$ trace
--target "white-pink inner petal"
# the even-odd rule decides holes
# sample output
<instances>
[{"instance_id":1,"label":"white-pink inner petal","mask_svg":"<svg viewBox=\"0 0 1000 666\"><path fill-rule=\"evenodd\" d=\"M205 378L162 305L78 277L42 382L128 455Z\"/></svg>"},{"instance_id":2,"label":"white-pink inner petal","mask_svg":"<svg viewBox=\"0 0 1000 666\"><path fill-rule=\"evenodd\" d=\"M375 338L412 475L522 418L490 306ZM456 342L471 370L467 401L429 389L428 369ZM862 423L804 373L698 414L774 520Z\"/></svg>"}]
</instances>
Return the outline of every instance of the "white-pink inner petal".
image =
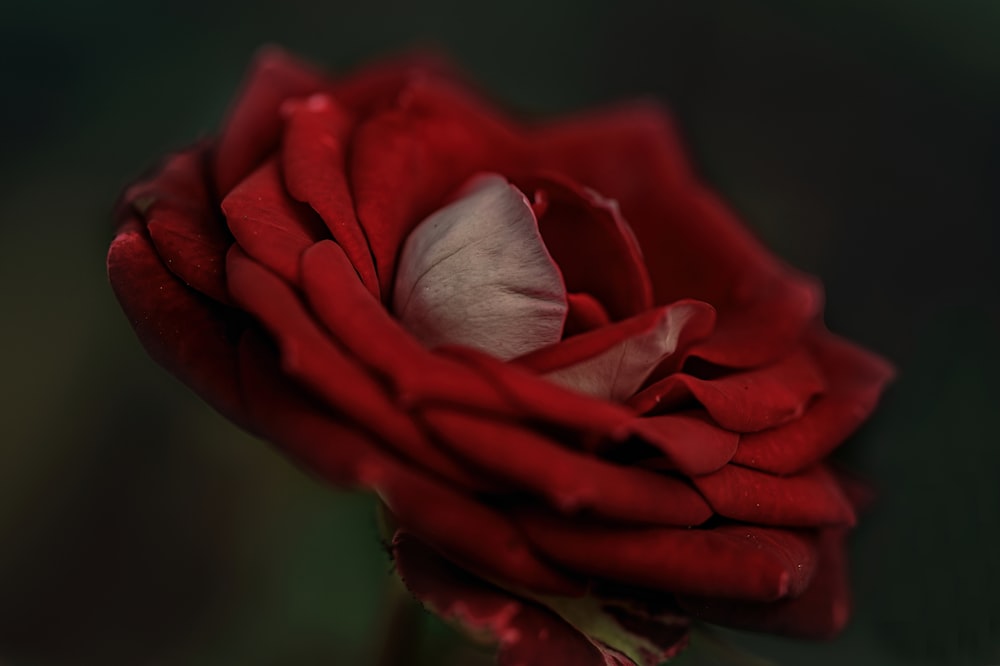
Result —
<instances>
[{"instance_id":1,"label":"white-pink inner petal","mask_svg":"<svg viewBox=\"0 0 1000 666\"><path fill-rule=\"evenodd\" d=\"M567 295L562 275L544 245L532 208L523 194L500 175L483 174L468 183L455 201L427 217L407 237L398 266L393 297L393 312L408 331L430 348L452 343L468 346L507 360L560 341L567 312Z\"/></svg>"},{"instance_id":2,"label":"white-pink inner petal","mask_svg":"<svg viewBox=\"0 0 1000 666\"><path fill-rule=\"evenodd\" d=\"M653 370L664 360L676 351L679 338L685 326L698 309L692 305L680 305L666 309L653 327L618 343L603 352L578 363L545 374L546 379L573 390L614 402L623 402L636 393Z\"/></svg>"}]
</instances>

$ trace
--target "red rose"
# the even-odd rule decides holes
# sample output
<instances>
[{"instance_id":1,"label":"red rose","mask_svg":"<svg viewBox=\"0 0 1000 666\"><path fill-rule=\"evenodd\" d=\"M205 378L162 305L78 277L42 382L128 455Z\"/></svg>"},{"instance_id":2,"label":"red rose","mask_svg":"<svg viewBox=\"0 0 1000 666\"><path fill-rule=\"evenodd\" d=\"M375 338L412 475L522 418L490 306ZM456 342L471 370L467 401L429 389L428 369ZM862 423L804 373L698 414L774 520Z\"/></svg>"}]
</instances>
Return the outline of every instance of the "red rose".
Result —
<instances>
[{"instance_id":1,"label":"red rose","mask_svg":"<svg viewBox=\"0 0 1000 666\"><path fill-rule=\"evenodd\" d=\"M427 606L499 641L502 664L654 664L682 648L691 618L799 636L824 637L839 631L849 614L842 538L856 520L851 498L824 460L870 413L892 372L882 360L827 332L821 322L822 294L816 282L777 261L692 173L665 113L653 104L639 104L542 125L517 126L465 89L439 63L406 61L377 66L347 79L332 79L280 52L262 53L219 137L167 158L156 174L127 189L117 213L120 227L107 259L112 286L140 338L152 356L232 420L277 445L330 482L373 489L389 511L397 567L410 588Z\"/></svg>"}]
</instances>

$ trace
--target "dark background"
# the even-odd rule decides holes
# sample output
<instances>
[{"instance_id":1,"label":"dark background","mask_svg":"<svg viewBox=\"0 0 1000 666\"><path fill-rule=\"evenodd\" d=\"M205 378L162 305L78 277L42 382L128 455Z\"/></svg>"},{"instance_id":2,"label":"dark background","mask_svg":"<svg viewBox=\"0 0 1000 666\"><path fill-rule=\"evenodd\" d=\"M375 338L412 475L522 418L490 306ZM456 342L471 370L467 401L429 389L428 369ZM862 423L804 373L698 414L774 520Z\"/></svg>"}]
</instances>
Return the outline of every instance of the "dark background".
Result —
<instances>
[{"instance_id":1,"label":"dark background","mask_svg":"<svg viewBox=\"0 0 1000 666\"><path fill-rule=\"evenodd\" d=\"M242 2L95 2L5 3L0 18L0 133L0 266L3 321L0 334L0 663L18 666L77 664L367 664L382 620L378 609L389 565L377 542L370 499L325 488L220 418L146 358L114 301L104 275L104 253L112 234L109 212L120 188L162 154L214 131L256 46L274 41L336 71L414 44L437 44L509 107L531 114L555 114L637 95L654 94L671 104L699 168L779 255L825 281L830 327L889 356L901 370L877 417L843 450L843 457L877 484L882 500L855 533L853 556L858 610L843 638L821 645L731 633L732 640L782 664L1000 664L1000 444L992 423L1000 408L1000 308L998 294L1000 3L855 0L701 0L646 2L406 2L402 0ZM453 635L432 621L427 654L451 649Z\"/></svg>"}]
</instances>

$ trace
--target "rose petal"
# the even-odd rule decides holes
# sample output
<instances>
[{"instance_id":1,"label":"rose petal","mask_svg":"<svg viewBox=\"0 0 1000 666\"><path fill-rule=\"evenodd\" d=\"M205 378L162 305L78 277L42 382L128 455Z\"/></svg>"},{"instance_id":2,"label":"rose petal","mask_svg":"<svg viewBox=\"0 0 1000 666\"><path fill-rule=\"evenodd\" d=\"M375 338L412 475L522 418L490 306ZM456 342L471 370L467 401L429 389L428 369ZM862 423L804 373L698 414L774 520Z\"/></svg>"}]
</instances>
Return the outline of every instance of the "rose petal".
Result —
<instances>
[{"instance_id":1,"label":"rose petal","mask_svg":"<svg viewBox=\"0 0 1000 666\"><path fill-rule=\"evenodd\" d=\"M354 205L346 177L346 162L350 136L355 121L330 95L320 93L303 100L290 100L282 108L286 121L281 154L281 164L288 191L296 200L310 205L322 219L332 236L344 250L364 284L377 298L379 294L378 281L371 252L367 240L354 211Z\"/></svg>"},{"instance_id":2,"label":"rose petal","mask_svg":"<svg viewBox=\"0 0 1000 666\"><path fill-rule=\"evenodd\" d=\"M107 259L108 276L121 306L147 352L160 364L194 390L224 415L240 424L248 421L239 393L235 346L232 338L234 325L227 317L227 311L183 285L162 263L138 221L132 220L124 224L111 245Z\"/></svg>"},{"instance_id":3,"label":"rose petal","mask_svg":"<svg viewBox=\"0 0 1000 666\"><path fill-rule=\"evenodd\" d=\"M485 636L499 644L498 664L502 666L542 666L546 664L570 664L582 666L627 666L631 662L606 659L599 647L552 612L503 591L457 568L407 532L399 531L393 539L393 554L397 569L409 590L427 607L445 619L456 622L466 631L476 636Z\"/></svg>"},{"instance_id":4,"label":"rose petal","mask_svg":"<svg viewBox=\"0 0 1000 666\"><path fill-rule=\"evenodd\" d=\"M403 529L430 543L449 559L480 575L545 594L579 596L585 591L582 583L552 566L540 557L508 517L483 503L458 492L452 486L439 483L428 477L416 474L409 468L401 466L371 477L366 481L374 489L390 511L393 520Z\"/></svg>"},{"instance_id":5,"label":"rose petal","mask_svg":"<svg viewBox=\"0 0 1000 666\"><path fill-rule=\"evenodd\" d=\"M338 343L346 348L354 358L367 366L381 379L391 384L400 401L409 403L422 401L459 406L513 416L521 415L490 382L465 365L432 353L404 330L382 305L361 283L343 249L333 241L321 241L305 252L302 259L302 276L303 288L313 311Z\"/></svg>"},{"instance_id":6,"label":"rose petal","mask_svg":"<svg viewBox=\"0 0 1000 666\"><path fill-rule=\"evenodd\" d=\"M679 405L692 398L701 403L717 423L727 429L739 432L755 432L780 425L801 417L811 400L825 389L825 384L821 373L811 355L800 349L772 365L757 369L729 374L718 379L707 380L680 373L670 375L646 388L628 402L638 412L646 413Z\"/></svg>"},{"instance_id":7,"label":"rose petal","mask_svg":"<svg viewBox=\"0 0 1000 666\"><path fill-rule=\"evenodd\" d=\"M632 431L649 444L662 451L673 468L688 476L695 476L711 473L725 466L733 457L739 445L740 434L716 426L702 411L689 411L656 416L638 418L632 424Z\"/></svg>"},{"instance_id":8,"label":"rose petal","mask_svg":"<svg viewBox=\"0 0 1000 666\"><path fill-rule=\"evenodd\" d=\"M819 557L816 574L809 586L800 596L765 604L721 599L682 597L678 599L683 608L694 616L713 623L745 629L812 639L829 639L840 633L846 624L850 614L850 592L847 574L844 531L837 529L823 530L820 539Z\"/></svg>"},{"instance_id":9,"label":"rose petal","mask_svg":"<svg viewBox=\"0 0 1000 666\"><path fill-rule=\"evenodd\" d=\"M377 437L409 463L432 472L464 488L486 489L490 487L436 447L406 414L397 407L367 372L339 350L311 318L294 292L281 280L234 247L227 257L227 271L230 291L236 303L259 321L275 339L281 351L282 369L311 389L338 413L344 414Z\"/></svg>"},{"instance_id":10,"label":"rose petal","mask_svg":"<svg viewBox=\"0 0 1000 666\"><path fill-rule=\"evenodd\" d=\"M646 522L654 524L688 526L700 524L713 514L698 492L681 480L639 468L616 465L587 454L570 450L524 427L444 409L424 409L423 416L429 426L440 438L441 442L462 459L498 476L506 482L547 498L556 508L565 513L591 512L597 515L629 522Z\"/></svg>"},{"instance_id":11,"label":"rose petal","mask_svg":"<svg viewBox=\"0 0 1000 666\"><path fill-rule=\"evenodd\" d=\"M286 99L316 92L329 84L319 72L303 62L274 47L268 47L257 53L244 82L238 100L229 113L215 151L215 182L218 194L223 196L260 164L263 159L277 147L282 124L278 109Z\"/></svg>"},{"instance_id":12,"label":"rose petal","mask_svg":"<svg viewBox=\"0 0 1000 666\"><path fill-rule=\"evenodd\" d=\"M807 535L792 531L754 526L731 525L708 529L602 527L544 517L536 511L519 514L515 519L530 541L554 562L582 575L601 577L618 583L675 593L763 601L771 601L801 592L812 578L815 561L815 547Z\"/></svg>"},{"instance_id":13,"label":"rose petal","mask_svg":"<svg viewBox=\"0 0 1000 666\"><path fill-rule=\"evenodd\" d=\"M719 310L720 341L706 343L703 353L706 360L736 367L751 367L776 360L816 317L821 302L814 282L784 266L754 238L747 228L714 195L695 180L667 112L653 104L638 104L545 126L532 134L532 143L549 168L560 171L618 201L646 256L654 259L647 264L657 303L666 303L687 297L709 302Z\"/></svg>"},{"instance_id":14,"label":"rose petal","mask_svg":"<svg viewBox=\"0 0 1000 666\"><path fill-rule=\"evenodd\" d=\"M480 171L509 172L512 165L522 161L523 140L502 122L462 92L438 80L419 79L411 81L398 97L396 105L368 118L356 130L349 160L349 175L358 216L368 238L384 296L390 293L397 256L403 240L417 223L431 214L440 203L472 175Z\"/></svg>"},{"instance_id":15,"label":"rose petal","mask_svg":"<svg viewBox=\"0 0 1000 666\"><path fill-rule=\"evenodd\" d=\"M281 371L274 348L265 342L256 332L248 331L242 337L239 348L240 378L243 396L248 410L254 417L254 430L264 438L279 445L285 452L328 481L341 486L361 485L364 480L384 473L384 468L397 465L394 457L361 429L350 425L316 403L315 399L294 383Z\"/></svg>"},{"instance_id":16,"label":"rose petal","mask_svg":"<svg viewBox=\"0 0 1000 666\"><path fill-rule=\"evenodd\" d=\"M519 362L541 373L550 381L576 391L614 402L623 402L635 394L653 371L680 349L710 333L714 320L714 311L709 305L695 301L684 301L639 315L628 320L565 340L554 346L541 349Z\"/></svg>"},{"instance_id":17,"label":"rose petal","mask_svg":"<svg viewBox=\"0 0 1000 666\"><path fill-rule=\"evenodd\" d=\"M734 458L734 462L778 474L792 474L820 461L839 445L869 417L886 385L893 377L893 370L884 360L841 338L825 332L817 332L810 337L809 345L825 376L828 388L825 394L812 403L802 417L783 426L744 436Z\"/></svg>"},{"instance_id":18,"label":"rose petal","mask_svg":"<svg viewBox=\"0 0 1000 666\"><path fill-rule=\"evenodd\" d=\"M594 297L584 293L571 293L567 294L568 308L567 318L564 328L564 336L568 337L604 326L610 323L610 317L604 308Z\"/></svg>"},{"instance_id":19,"label":"rose petal","mask_svg":"<svg viewBox=\"0 0 1000 666\"><path fill-rule=\"evenodd\" d=\"M555 174L516 179L517 186L530 197L543 202L544 212L538 214L539 227L546 246L562 272L567 288L571 291L587 293L597 298L615 321L644 312L652 307L652 289L640 249L632 231L618 209L617 203L581 186L569 179Z\"/></svg>"},{"instance_id":20,"label":"rose petal","mask_svg":"<svg viewBox=\"0 0 1000 666\"><path fill-rule=\"evenodd\" d=\"M713 474L694 478L694 484L717 513L728 518L758 524L792 527L808 527L826 525L854 525L856 520L852 506L834 477L820 465L795 476L780 477L734 465L727 465Z\"/></svg>"},{"instance_id":21,"label":"rose petal","mask_svg":"<svg viewBox=\"0 0 1000 666\"><path fill-rule=\"evenodd\" d=\"M426 219L411 232L403 249L397 271L392 310L406 329L429 347L458 344L476 348L502 359L512 358L560 340L567 309L565 289L559 270L548 253L538 231L537 223L525 196L499 175L484 175L475 179L460 193L458 199Z\"/></svg>"},{"instance_id":22,"label":"rose petal","mask_svg":"<svg viewBox=\"0 0 1000 666\"><path fill-rule=\"evenodd\" d=\"M222 303L228 302L223 269L225 255L232 241L209 191L205 146L197 146L180 153L170 156L152 178L132 186L124 193L123 202L128 209L119 214L127 217L133 213L146 221L146 229L159 255L169 270L189 286Z\"/></svg>"},{"instance_id":23,"label":"rose petal","mask_svg":"<svg viewBox=\"0 0 1000 666\"><path fill-rule=\"evenodd\" d=\"M242 249L249 255L292 284L299 284L300 255L306 249L329 234L309 208L291 199L285 189L276 160L269 160L239 184L226 196L221 205L231 231Z\"/></svg>"}]
</instances>

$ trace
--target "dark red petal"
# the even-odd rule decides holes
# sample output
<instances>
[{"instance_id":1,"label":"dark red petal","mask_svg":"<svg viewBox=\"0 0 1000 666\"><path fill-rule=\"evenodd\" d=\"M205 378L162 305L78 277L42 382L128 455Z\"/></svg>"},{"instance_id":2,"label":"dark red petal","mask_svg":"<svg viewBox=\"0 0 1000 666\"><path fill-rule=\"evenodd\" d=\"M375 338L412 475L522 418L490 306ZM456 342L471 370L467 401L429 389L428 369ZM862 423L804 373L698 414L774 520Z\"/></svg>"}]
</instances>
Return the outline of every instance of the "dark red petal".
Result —
<instances>
[{"instance_id":1,"label":"dark red petal","mask_svg":"<svg viewBox=\"0 0 1000 666\"><path fill-rule=\"evenodd\" d=\"M780 477L734 465L727 465L713 474L694 478L694 482L716 513L732 519L759 524L792 527L809 527L825 525L854 525L856 520L852 506L835 478L821 465L794 476Z\"/></svg>"},{"instance_id":2,"label":"dark red petal","mask_svg":"<svg viewBox=\"0 0 1000 666\"><path fill-rule=\"evenodd\" d=\"M320 72L275 47L267 47L258 53L245 78L238 100L229 113L216 148L214 169L217 192L220 197L226 194L277 148L282 124L279 109L287 98L309 95L329 85Z\"/></svg>"},{"instance_id":3,"label":"dark red petal","mask_svg":"<svg viewBox=\"0 0 1000 666\"><path fill-rule=\"evenodd\" d=\"M568 293L567 298L569 308L564 328L564 336L572 336L607 325L610 321L608 314L600 303L590 295L582 293Z\"/></svg>"},{"instance_id":4,"label":"dark red petal","mask_svg":"<svg viewBox=\"0 0 1000 666\"><path fill-rule=\"evenodd\" d=\"M643 522L661 525L691 526L704 522L713 514L702 497L684 481L636 467L627 467L604 461L589 454L573 451L525 427L444 409L425 409L422 415L429 426L456 455L513 485L544 497L555 507L565 513L585 512L627 522Z\"/></svg>"},{"instance_id":5,"label":"dark red petal","mask_svg":"<svg viewBox=\"0 0 1000 666\"><path fill-rule=\"evenodd\" d=\"M302 259L302 281L305 294L313 311L335 340L380 378L391 384L400 400L407 403L419 401L460 406L515 416L521 415L488 380L463 364L434 354L417 342L361 283L343 249L331 241L322 241L305 252Z\"/></svg>"},{"instance_id":6,"label":"dark red petal","mask_svg":"<svg viewBox=\"0 0 1000 666\"><path fill-rule=\"evenodd\" d=\"M815 561L814 545L808 535L788 530L750 526L729 525L712 529L646 528L615 528L592 526L544 517L537 512L525 513L515 518L529 540L554 562L582 575L601 577L622 584L675 593L761 601L771 601L800 593L812 577Z\"/></svg>"},{"instance_id":7,"label":"dark red petal","mask_svg":"<svg viewBox=\"0 0 1000 666\"><path fill-rule=\"evenodd\" d=\"M676 134L666 113L654 104L641 104L561 122L541 129L531 137L548 167L564 172L608 197L617 199L645 254L657 304L684 298L696 298L710 303L720 311L720 340L705 345L704 358L723 364L747 368L775 360L817 315L819 302L814 283L781 264L715 196L695 180Z\"/></svg>"},{"instance_id":8,"label":"dark red petal","mask_svg":"<svg viewBox=\"0 0 1000 666\"><path fill-rule=\"evenodd\" d=\"M293 200L285 190L277 162L270 159L233 189L222 202L222 208L234 237L245 252L292 284L299 284L300 254L314 243L329 235L312 210Z\"/></svg>"},{"instance_id":9,"label":"dark red petal","mask_svg":"<svg viewBox=\"0 0 1000 666\"><path fill-rule=\"evenodd\" d=\"M691 350L691 355L724 367L749 368L773 361L797 346L807 326L819 318L823 305L823 292L818 282L807 276L801 275L792 280L785 275L777 275L761 284L755 292L731 307L720 307L720 315L714 335Z\"/></svg>"},{"instance_id":10,"label":"dark red petal","mask_svg":"<svg viewBox=\"0 0 1000 666\"><path fill-rule=\"evenodd\" d=\"M447 196L478 171L509 172L523 149L522 140L500 120L459 91L439 81L421 79L413 81L400 93L396 105L367 119L357 129L351 151L349 171L358 216L368 238L379 276L383 300L389 295L397 255L403 240L415 226L443 203Z\"/></svg>"},{"instance_id":11,"label":"dark red petal","mask_svg":"<svg viewBox=\"0 0 1000 666\"><path fill-rule=\"evenodd\" d=\"M260 322L276 340L281 351L282 367L284 371L307 386L325 401L330 409L355 421L412 464L431 471L465 488L485 489L489 487L439 450L400 408L393 403L376 381L335 345L312 319L289 286L234 247L227 257L227 270L230 291L235 302Z\"/></svg>"},{"instance_id":12,"label":"dark red petal","mask_svg":"<svg viewBox=\"0 0 1000 666\"><path fill-rule=\"evenodd\" d=\"M845 531L837 529L827 529L821 534L817 572L810 585L800 596L765 604L741 602L724 599L683 597L678 600L682 607L694 616L719 625L811 639L829 639L840 633L848 621L850 613L850 592L846 566Z\"/></svg>"},{"instance_id":13,"label":"dark red petal","mask_svg":"<svg viewBox=\"0 0 1000 666\"><path fill-rule=\"evenodd\" d=\"M384 474L384 469L399 464L362 429L348 425L341 416L319 406L313 398L281 372L274 348L252 331L248 331L240 341L239 356L242 391L248 410L254 417L254 430L262 437L277 444L288 454L302 463L311 471L337 485L359 485L363 480Z\"/></svg>"},{"instance_id":14,"label":"dark red petal","mask_svg":"<svg viewBox=\"0 0 1000 666\"><path fill-rule=\"evenodd\" d=\"M244 424L247 418L239 393L236 353L225 309L186 287L165 268L139 223L133 220L124 224L111 245L107 259L107 270L112 287L135 332L150 356L198 393L215 408L232 420Z\"/></svg>"},{"instance_id":15,"label":"dark red petal","mask_svg":"<svg viewBox=\"0 0 1000 666\"><path fill-rule=\"evenodd\" d=\"M580 596L585 591L582 583L554 567L541 558L508 517L485 504L458 492L450 486L438 483L401 466L390 470L381 476L374 475L366 481L379 495L390 511L393 519L400 527L429 543L451 560L478 574L541 594Z\"/></svg>"},{"instance_id":16,"label":"dark red petal","mask_svg":"<svg viewBox=\"0 0 1000 666\"><path fill-rule=\"evenodd\" d=\"M348 146L353 120L343 108L329 95L317 94L305 100L295 100L282 107L287 120L281 156L284 177L290 194L299 201L309 204L323 220L333 237L346 253L365 286L378 297L379 291L373 259L363 230L358 222L346 175Z\"/></svg>"},{"instance_id":17,"label":"dark red petal","mask_svg":"<svg viewBox=\"0 0 1000 666\"><path fill-rule=\"evenodd\" d=\"M799 419L780 427L744 436L734 458L734 462L778 474L791 474L816 463L824 458L858 428L870 415L886 385L893 377L893 369L881 358L843 339L826 332L816 332L810 336L808 343L826 378L828 388L825 394L817 399Z\"/></svg>"},{"instance_id":18,"label":"dark red petal","mask_svg":"<svg viewBox=\"0 0 1000 666\"><path fill-rule=\"evenodd\" d=\"M516 179L515 184L530 198L544 202L543 211L539 215L539 228L547 248L559 266L569 291L584 292L597 298L615 321L647 311L653 304L652 288L639 246L632 231L618 209L617 204L563 176L547 174L526 178Z\"/></svg>"},{"instance_id":19,"label":"dark red petal","mask_svg":"<svg viewBox=\"0 0 1000 666\"><path fill-rule=\"evenodd\" d=\"M628 402L632 407L643 413L677 406L692 398L702 404L716 422L724 428L739 432L754 432L782 425L802 416L812 399L825 389L823 376L815 361L809 353L801 349L773 364L762 368L729 374L718 379L700 379L687 374L673 374L649 386Z\"/></svg>"},{"instance_id":20,"label":"dark red petal","mask_svg":"<svg viewBox=\"0 0 1000 666\"><path fill-rule=\"evenodd\" d=\"M497 588L453 565L409 533L400 530L393 540L393 554L399 574L410 591L428 608L445 619L456 622L474 636L479 637L484 633L499 644L498 663L502 666L544 666L552 664L564 664L576 666L609 666L599 648L578 631L550 611ZM617 662L623 666L631 662Z\"/></svg>"},{"instance_id":21,"label":"dark red petal","mask_svg":"<svg viewBox=\"0 0 1000 666\"><path fill-rule=\"evenodd\" d=\"M228 302L224 272L224 257L232 241L209 189L205 146L197 146L167 158L154 177L130 187L123 196L123 203L127 205L126 217L133 212L146 221L146 228L157 252L169 270L189 286L220 302Z\"/></svg>"},{"instance_id":22,"label":"dark red petal","mask_svg":"<svg viewBox=\"0 0 1000 666\"><path fill-rule=\"evenodd\" d=\"M737 449L740 438L740 434L718 427L701 411L689 411L680 413L638 418L633 423L633 431L646 442L662 451L674 468L688 476L707 474L720 469L730 461Z\"/></svg>"}]
</instances>

